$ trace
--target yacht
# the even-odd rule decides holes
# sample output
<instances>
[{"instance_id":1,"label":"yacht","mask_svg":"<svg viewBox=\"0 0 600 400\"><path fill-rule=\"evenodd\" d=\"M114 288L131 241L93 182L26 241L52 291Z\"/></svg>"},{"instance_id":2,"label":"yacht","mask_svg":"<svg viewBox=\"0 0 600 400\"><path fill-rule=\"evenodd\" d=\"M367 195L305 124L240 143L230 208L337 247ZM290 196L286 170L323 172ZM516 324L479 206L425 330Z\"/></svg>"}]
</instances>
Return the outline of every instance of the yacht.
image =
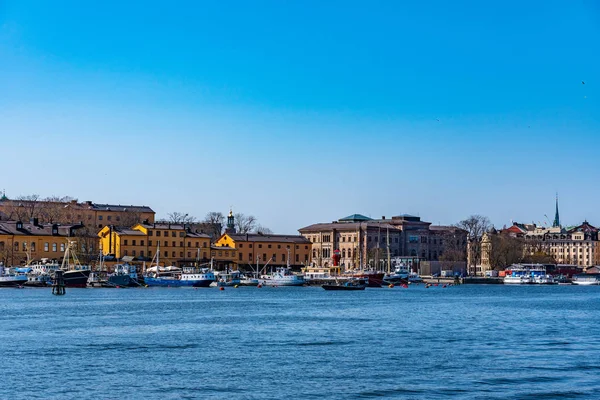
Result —
<instances>
[{"instance_id":1,"label":"yacht","mask_svg":"<svg viewBox=\"0 0 600 400\"><path fill-rule=\"evenodd\" d=\"M600 274L588 274L584 273L582 274L578 274L574 275L572 280L572 284L576 285L585 286L596 285L600 285Z\"/></svg>"},{"instance_id":2,"label":"yacht","mask_svg":"<svg viewBox=\"0 0 600 400\"><path fill-rule=\"evenodd\" d=\"M393 273L385 275L383 279L385 283L390 283L394 284L399 283L404 283L408 282L410 272L408 266L402 263L397 265L396 266Z\"/></svg>"},{"instance_id":3,"label":"yacht","mask_svg":"<svg viewBox=\"0 0 600 400\"><path fill-rule=\"evenodd\" d=\"M27 266L30 270L27 274L28 280L25 286L42 287L51 286L53 281L55 271L60 269L60 265L55 262L51 262L47 259L41 259L41 262L32 263Z\"/></svg>"},{"instance_id":4,"label":"yacht","mask_svg":"<svg viewBox=\"0 0 600 400\"><path fill-rule=\"evenodd\" d=\"M306 282L303 275L299 275L292 273L290 267L278 267L275 272L266 275L262 275L259 281L262 285L269 286L303 286Z\"/></svg>"}]
</instances>

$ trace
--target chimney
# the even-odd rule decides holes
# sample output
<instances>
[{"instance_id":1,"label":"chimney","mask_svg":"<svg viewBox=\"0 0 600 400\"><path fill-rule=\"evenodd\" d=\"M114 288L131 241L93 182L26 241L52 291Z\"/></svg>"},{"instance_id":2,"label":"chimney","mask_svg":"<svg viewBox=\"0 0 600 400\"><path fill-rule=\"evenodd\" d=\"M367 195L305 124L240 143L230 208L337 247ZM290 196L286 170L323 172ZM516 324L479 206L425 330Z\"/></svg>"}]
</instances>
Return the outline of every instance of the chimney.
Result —
<instances>
[{"instance_id":1,"label":"chimney","mask_svg":"<svg viewBox=\"0 0 600 400\"><path fill-rule=\"evenodd\" d=\"M385 216L382 216L382 220L385 220L386 219Z\"/></svg>"},{"instance_id":2,"label":"chimney","mask_svg":"<svg viewBox=\"0 0 600 400\"><path fill-rule=\"evenodd\" d=\"M87 205L91 205L90 206L94 203L91 201L85 201L86 206ZM76 204L76 199L75 202Z\"/></svg>"},{"instance_id":3,"label":"chimney","mask_svg":"<svg viewBox=\"0 0 600 400\"><path fill-rule=\"evenodd\" d=\"M35 227L39 226L39 222L38 218L31 218L30 220L30 224L34 226Z\"/></svg>"}]
</instances>

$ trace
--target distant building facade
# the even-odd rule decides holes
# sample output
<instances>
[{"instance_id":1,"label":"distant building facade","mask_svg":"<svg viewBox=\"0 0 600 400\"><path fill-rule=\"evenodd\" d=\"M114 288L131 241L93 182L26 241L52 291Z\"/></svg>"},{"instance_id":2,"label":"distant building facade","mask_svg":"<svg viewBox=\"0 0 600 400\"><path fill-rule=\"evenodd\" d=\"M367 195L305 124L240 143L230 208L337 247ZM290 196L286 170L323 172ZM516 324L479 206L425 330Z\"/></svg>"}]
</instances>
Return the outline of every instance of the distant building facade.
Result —
<instances>
[{"instance_id":1,"label":"distant building facade","mask_svg":"<svg viewBox=\"0 0 600 400\"><path fill-rule=\"evenodd\" d=\"M376 220L357 213L330 223L319 223L300 228L299 232L313 244L312 259L314 265L327 267L332 265L334 251L339 251L341 258L340 263L346 269L357 269L362 268L387 269L388 249L390 258L402 257L408 264L417 265L421 260L438 261L450 247L457 249L456 253L462 261L466 260L466 231L453 227L433 226L428 222L421 221L420 217L404 214L387 219L383 217Z\"/></svg>"},{"instance_id":2,"label":"distant building facade","mask_svg":"<svg viewBox=\"0 0 600 400\"><path fill-rule=\"evenodd\" d=\"M36 218L42 223L83 224L89 228L100 229L108 225L129 226L146 221L153 223L155 219L155 212L148 206L101 204L90 201L80 202L73 200L67 202L35 200L12 200L3 196L0 200L0 214L4 219L28 221L32 218Z\"/></svg>"},{"instance_id":3,"label":"distant building facade","mask_svg":"<svg viewBox=\"0 0 600 400\"><path fill-rule=\"evenodd\" d=\"M82 225L78 224L61 225L57 224L42 224L35 218L28 222L16 221L0 221L0 261L6 266L19 265L44 259L60 261L64 255L65 249L69 241L77 241L76 253L83 263L87 263L90 256L97 255L97 238L81 235Z\"/></svg>"}]
</instances>

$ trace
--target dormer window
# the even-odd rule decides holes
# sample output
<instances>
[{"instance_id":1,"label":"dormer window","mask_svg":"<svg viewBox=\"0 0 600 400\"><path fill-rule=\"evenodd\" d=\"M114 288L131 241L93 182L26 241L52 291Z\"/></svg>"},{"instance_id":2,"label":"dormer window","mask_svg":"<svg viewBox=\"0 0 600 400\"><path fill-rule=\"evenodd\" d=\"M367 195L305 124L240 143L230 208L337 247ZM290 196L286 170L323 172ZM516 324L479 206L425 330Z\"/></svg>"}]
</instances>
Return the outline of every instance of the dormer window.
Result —
<instances>
[{"instance_id":1,"label":"dormer window","mask_svg":"<svg viewBox=\"0 0 600 400\"><path fill-rule=\"evenodd\" d=\"M23 227L23 225L21 221L17 221L16 225L16 229L19 230L21 230Z\"/></svg>"}]
</instances>

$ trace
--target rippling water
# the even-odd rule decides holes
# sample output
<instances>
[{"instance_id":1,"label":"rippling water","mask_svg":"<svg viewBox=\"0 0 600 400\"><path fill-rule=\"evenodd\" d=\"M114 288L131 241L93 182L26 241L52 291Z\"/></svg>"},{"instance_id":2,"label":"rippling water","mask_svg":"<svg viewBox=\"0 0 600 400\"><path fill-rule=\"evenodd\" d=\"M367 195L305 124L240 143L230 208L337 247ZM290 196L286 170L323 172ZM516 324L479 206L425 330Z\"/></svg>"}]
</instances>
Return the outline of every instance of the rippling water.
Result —
<instances>
[{"instance_id":1,"label":"rippling water","mask_svg":"<svg viewBox=\"0 0 600 400\"><path fill-rule=\"evenodd\" d=\"M412 399L529 399L592 398L600 395L600 287L467 285L449 288L425 287L368 289L363 292L329 292L316 288L167 289L68 289L65 297L52 296L49 289L0 289L0 399L34 398L145 399L215 398L266 399L299 398L361 398L382 397Z\"/></svg>"}]
</instances>

